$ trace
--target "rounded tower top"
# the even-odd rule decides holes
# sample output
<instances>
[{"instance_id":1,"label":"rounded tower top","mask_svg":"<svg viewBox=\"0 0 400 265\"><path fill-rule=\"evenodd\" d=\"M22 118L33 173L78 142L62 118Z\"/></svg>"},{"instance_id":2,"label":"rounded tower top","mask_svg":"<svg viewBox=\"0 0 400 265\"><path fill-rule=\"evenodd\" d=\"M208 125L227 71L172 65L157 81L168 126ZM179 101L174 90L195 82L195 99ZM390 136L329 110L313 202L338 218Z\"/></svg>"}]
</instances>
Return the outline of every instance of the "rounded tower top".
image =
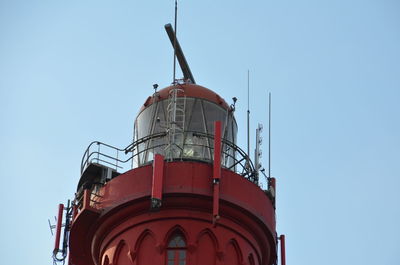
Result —
<instances>
[{"instance_id":1,"label":"rounded tower top","mask_svg":"<svg viewBox=\"0 0 400 265\"><path fill-rule=\"evenodd\" d=\"M177 83L155 92L152 96L147 98L135 120L134 138L134 142L139 144L135 145L134 156L134 165L139 166L144 165L153 160L154 154L160 154L164 156L168 159L182 159L199 160L211 163L213 151L212 145L214 133L214 122L219 120L223 124L222 133L222 139L228 143L223 146L227 156L223 165L229 167L233 166L235 162L235 152L230 146L236 144L237 125L234 116L234 108L229 106L223 98L213 91L202 86L190 83Z\"/></svg>"}]
</instances>

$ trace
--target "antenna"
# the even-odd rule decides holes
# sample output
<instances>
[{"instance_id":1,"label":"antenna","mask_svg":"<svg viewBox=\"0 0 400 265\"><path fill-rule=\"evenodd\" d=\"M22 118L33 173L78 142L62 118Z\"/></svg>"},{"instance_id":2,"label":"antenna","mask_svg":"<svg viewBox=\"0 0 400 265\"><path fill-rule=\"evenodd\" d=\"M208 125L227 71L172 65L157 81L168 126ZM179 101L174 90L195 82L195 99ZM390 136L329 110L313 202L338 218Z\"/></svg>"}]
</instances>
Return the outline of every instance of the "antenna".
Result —
<instances>
[{"instance_id":1,"label":"antenna","mask_svg":"<svg viewBox=\"0 0 400 265\"><path fill-rule=\"evenodd\" d=\"M248 157L250 154L250 114L249 103L249 99L250 91L249 93L250 88L249 83L249 69L247 72L247 151Z\"/></svg>"},{"instance_id":2,"label":"antenna","mask_svg":"<svg viewBox=\"0 0 400 265\"><path fill-rule=\"evenodd\" d=\"M261 143L262 145L262 139L261 135L263 128L262 123L261 125L259 122L258 127L256 130L256 139L255 158L255 164L254 162L255 168L255 172L258 180L259 172L262 166L260 161L262 156Z\"/></svg>"},{"instance_id":3,"label":"antenna","mask_svg":"<svg viewBox=\"0 0 400 265\"><path fill-rule=\"evenodd\" d=\"M72 219L74 210L72 209L76 206L70 204L72 203L68 199L68 203L65 208L63 204L59 204L58 218L56 220L57 225L51 225L49 220L49 225L52 233L52 229L56 229L55 244L53 252L53 264L61 263L64 264L68 254L69 234L70 234L71 224ZM60 249L60 245L62 228L64 228L63 233L62 248ZM63 214L65 210L65 223L62 224Z\"/></svg>"},{"instance_id":4,"label":"antenna","mask_svg":"<svg viewBox=\"0 0 400 265\"><path fill-rule=\"evenodd\" d=\"M271 92L269 92L269 112L268 129L269 130L268 137L268 177L271 178Z\"/></svg>"},{"instance_id":5,"label":"antenna","mask_svg":"<svg viewBox=\"0 0 400 265\"><path fill-rule=\"evenodd\" d=\"M174 27L175 28L174 35L174 39L173 44L174 52L173 69L173 83L175 83L176 79L176 53L177 33L177 0L175 0L175 10Z\"/></svg>"}]
</instances>

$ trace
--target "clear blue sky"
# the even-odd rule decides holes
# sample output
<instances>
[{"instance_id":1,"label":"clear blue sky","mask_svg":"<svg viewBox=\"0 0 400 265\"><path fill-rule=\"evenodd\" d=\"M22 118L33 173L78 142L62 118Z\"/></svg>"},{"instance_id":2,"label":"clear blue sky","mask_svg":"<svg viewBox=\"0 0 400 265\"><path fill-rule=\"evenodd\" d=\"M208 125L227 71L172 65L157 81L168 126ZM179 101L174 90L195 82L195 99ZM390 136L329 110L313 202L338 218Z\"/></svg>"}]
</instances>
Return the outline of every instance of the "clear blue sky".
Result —
<instances>
[{"instance_id":1,"label":"clear blue sky","mask_svg":"<svg viewBox=\"0 0 400 265\"><path fill-rule=\"evenodd\" d=\"M237 112L240 139L245 139L246 79L248 68L251 72L251 124L253 133L258 121L267 124L267 91L273 94L273 144L272 173L277 179L277 204L278 232L287 234L287 265L335 265L339 264L366 265L396 265L400 264L400 43L400 2L396 0L381 0L229 1L223 0L190 1L180 0L178 36L197 82L214 90L230 102L233 95L239 98ZM151 94L153 82L165 87L172 82L172 48L162 26L173 21L173 1L96 0L76 1L0 0L0 175L2 186L0 197L0 254L3 264L51 265L51 250L53 243L46 220L56 214L57 204L73 197L79 174L80 159L88 143L96 139L124 148L131 140L134 118L147 96ZM262 160L265 166L268 158L265 154ZM238 142L245 149L245 140ZM267 139L266 129L262 136Z\"/></svg>"}]
</instances>

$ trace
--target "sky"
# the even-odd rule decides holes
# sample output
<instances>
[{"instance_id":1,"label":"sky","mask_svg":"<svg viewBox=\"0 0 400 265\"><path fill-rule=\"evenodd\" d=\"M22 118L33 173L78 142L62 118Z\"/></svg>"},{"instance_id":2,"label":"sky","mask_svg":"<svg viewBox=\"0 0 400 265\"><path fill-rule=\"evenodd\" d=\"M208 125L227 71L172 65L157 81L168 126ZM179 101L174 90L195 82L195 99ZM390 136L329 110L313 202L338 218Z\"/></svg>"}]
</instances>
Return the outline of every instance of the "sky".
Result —
<instances>
[{"instance_id":1,"label":"sky","mask_svg":"<svg viewBox=\"0 0 400 265\"><path fill-rule=\"evenodd\" d=\"M396 0L316 0L190 1L180 0L178 14L178 37L197 83L214 90L230 103L232 97L238 97L236 116L239 128L239 147L246 148L247 71L250 70L251 149L254 150L254 135L258 123L264 124L262 164L267 168L267 94L272 92L272 174L277 180L277 233L286 235L287 265L385 264L400 265L400 102L400 2ZM134 118L147 97L153 93L152 85L168 86L172 81L173 51L163 26L173 22L173 1L99 0L72 1L47 0L0 0L0 177L3 187L0 196L0 254L3 264L52 264L51 255L54 240L46 223L57 213L57 205L73 198L80 175L80 163L84 150L91 141L98 140L123 148L131 142Z\"/></svg>"}]
</instances>

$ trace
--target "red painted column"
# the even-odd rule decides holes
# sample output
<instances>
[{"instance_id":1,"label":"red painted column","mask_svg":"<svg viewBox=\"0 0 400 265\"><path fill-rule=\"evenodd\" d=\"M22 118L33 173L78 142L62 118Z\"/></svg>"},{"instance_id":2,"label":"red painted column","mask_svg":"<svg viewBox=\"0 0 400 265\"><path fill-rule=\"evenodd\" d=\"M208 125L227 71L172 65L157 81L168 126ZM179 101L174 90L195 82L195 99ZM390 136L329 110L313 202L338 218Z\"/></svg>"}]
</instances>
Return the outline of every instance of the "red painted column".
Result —
<instances>
[{"instance_id":1,"label":"red painted column","mask_svg":"<svg viewBox=\"0 0 400 265\"><path fill-rule=\"evenodd\" d=\"M89 189L85 189L84 191L83 198L83 205L82 210L91 208L90 203L91 195L91 191Z\"/></svg>"},{"instance_id":2,"label":"red painted column","mask_svg":"<svg viewBox=\"0 0 400 265\"><path fill-rule=\"evenodd\" d=\"M286 265L285 249L285 235L281 235L280 237L281 245L281 265Z\"/></svg>"},{"instance_id":3,"label":"red painted column","mask_svg":"<svg viewBox=\"0 0 400 265\"><path fill-rule=\"evenodd\" d=\"M219 184L221 176L221 125L221 121L216 121L214 124L214 152L213 175L213 222L215 225L219 217Z\"/></svg>"},{"instance_id":4,"label":"red painted column","mask_svg":"<svg viewBox=\"0 0 400 265\"><path fill-rule=\"evenodd\" d=\"M75 204L73 204L72 209L72 223L74 222L76 215L77 217L78 211L78 206Z\"/></svg>"},{"instance_id":5,"label":"red painted column","mask_svg":"<svg viewBox=\"0 0 400 265\"><path fill-rule=\"evenodd\" d=\"M55 243L53 253L53 255L56 255L59 249L59 244L61 235L62 221L64 206L63 204L59 204L58 216L57 221L56 230Z\"/></svg>"},{"instance_id":6,"label":"red painted column","mask_svg":"<svg viewBox=\"0 0 400 265\"><path fill-rule=\"evenodd\" d=\"M151 208L153 209L157 209L161 207L162 199L163 178L164 174L164 158L163 156L159 154L155 154L153 162L153 172L152 181L151 202Z\"/></svg>"}]
</instances>

